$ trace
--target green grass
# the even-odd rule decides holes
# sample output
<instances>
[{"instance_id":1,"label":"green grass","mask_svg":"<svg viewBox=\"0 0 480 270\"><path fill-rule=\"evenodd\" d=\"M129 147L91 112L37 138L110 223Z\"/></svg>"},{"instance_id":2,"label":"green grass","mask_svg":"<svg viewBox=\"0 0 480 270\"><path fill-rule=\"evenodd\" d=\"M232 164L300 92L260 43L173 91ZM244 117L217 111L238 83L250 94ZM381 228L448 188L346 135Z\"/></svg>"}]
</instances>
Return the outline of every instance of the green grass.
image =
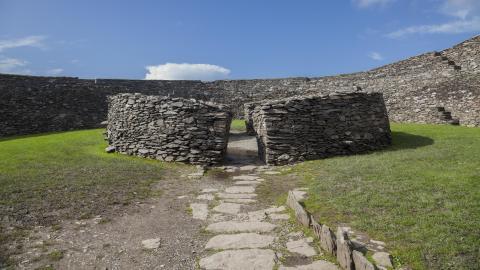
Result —
<instances>
[{"instance_id":1,"label":"green grass","mask_svg":"<svg viewBox=\"0 0 480 270\"><path fill-rule=\"evenodd\" d=\"M231 125L231 130L240 131L246 131L245 120L237 119L233 119Z\"/></svg>"},{"instance_id":2,"label":"green grass","mask_svg":"<svg viewBox=\"0 0 480 270\"><path fill-rule=\"evenodd\" d=\"M108 154L103 151L107 144L103 139L103 129L79 131L0 139L0 217L7 217L11 224L16 224L17 230L6 233L4 222L0 223L0 246L19 237L19 232L34 225L55 225L60 219L76 218L74 219L87 218L100 214L104 215L116 205L127 205L133 200L139 200L159 194L158 190L151 189L151 184L158 181L172 173L173 169L177 170L187 169L186 165L166 163L118 154ZM7 260L0 250L0 266L2 259Z\"/></svg>"},{"instance_id":3,"label":"green grass","mask_svg":"<svg viewBox=\"0 0 480 270\"><path fill-rule=\"evenodd\" d=\"M306 202L307 209L321 222L333 225L348 223L354 228L367 233L374 239L385 241L395 257L404 265L410 266L414 269L480 269L480 128L472 128L435 125L392 124L393 144L388 150L362 155L339 157L307 162L295 166L292 171L301 176L303 185L310 188L310 197Z\"/></svg>"}]
</instances>

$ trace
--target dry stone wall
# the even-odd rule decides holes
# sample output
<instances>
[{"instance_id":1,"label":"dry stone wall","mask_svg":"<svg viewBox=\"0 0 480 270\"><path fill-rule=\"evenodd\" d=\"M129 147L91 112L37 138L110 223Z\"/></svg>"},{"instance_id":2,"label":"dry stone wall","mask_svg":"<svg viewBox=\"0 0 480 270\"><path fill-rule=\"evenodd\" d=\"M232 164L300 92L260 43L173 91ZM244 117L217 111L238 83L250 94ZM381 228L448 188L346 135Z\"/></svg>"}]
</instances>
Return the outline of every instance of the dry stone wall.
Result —
<instances>
[{"instance_id":1,"label":"dry stone wall","mask_svg":"<svg viewBox=\"0 0 480 270\"><path fill-rule=\"evenodd\" d=\"M191 99L174 98L158 96L151 96L139 94L119 94L109 98L109 108L108 115L107 136L109 143L117 152L166 161L176 161L197 164L214 165L222 162L227 148L230 125L232 116L228 107L213 104Z\"/></svg>"},{"instance_id":2,"label":"dry stone wall","mask_svg":"<svg viewBox=\"0 0 480 270\"><path fill-rule=\"evenodd\" d=\"M318 96L290 98L259 104L253 110L252 119L258 142L260 156L268 165L280 165L307 160L357 153L383 148L391 144L391 135L388 118L381 93L359 93L346 93Z\"/></svg>"},{"instance_id":3,"label":"dry stone wall","mask_svg":"<svg viewBox=\"0 0 480 270\"><path fill-rule=\"evenodd\" d=\"M379 92L383 93L390 120L398 122L439 123L449 124L457 118L460 125L480 126L478 109L480 105L478 101L480 96L475 78L480 72L480 35L443 51L427 53L365 72L326 77L243 80L224 80L211 82L191 81L106 80L85 80L76 78L23 76L0 74L0 137L16 135L97 127L107 117L107 96L120 93L138 93L200 99L229 105L235 118L244 117L244 103L260 102L302 95L318 95L362 89L369 92ZM451 119L445 118L442 111L438 111L437 107L442 107L445 112L451 114ZM474 85L467 85L473 81Z\"/></svg>"}]
</instances>

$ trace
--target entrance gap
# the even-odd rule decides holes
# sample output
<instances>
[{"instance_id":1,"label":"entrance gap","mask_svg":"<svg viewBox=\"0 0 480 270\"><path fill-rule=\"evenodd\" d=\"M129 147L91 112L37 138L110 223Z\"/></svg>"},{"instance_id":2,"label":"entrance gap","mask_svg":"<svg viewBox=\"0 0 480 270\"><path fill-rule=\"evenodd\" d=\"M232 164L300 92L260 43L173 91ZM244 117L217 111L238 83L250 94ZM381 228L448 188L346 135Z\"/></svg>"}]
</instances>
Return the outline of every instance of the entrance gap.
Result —
<instances>
[{"instance_id":1,"label":"entrance gap","mask_svg":"<svg viewBox=\"0 0 480 270\"><path fill-rule=\"evenodd\" d=\"M265 164L260 160L258 153L259 150L257 142L256 137L251 135L248 135L246 131L245 120L234 119L231 126L229 140L227 148L227 154L225 160L225 165L261 165Z\"/></svg>"}]
</instances>

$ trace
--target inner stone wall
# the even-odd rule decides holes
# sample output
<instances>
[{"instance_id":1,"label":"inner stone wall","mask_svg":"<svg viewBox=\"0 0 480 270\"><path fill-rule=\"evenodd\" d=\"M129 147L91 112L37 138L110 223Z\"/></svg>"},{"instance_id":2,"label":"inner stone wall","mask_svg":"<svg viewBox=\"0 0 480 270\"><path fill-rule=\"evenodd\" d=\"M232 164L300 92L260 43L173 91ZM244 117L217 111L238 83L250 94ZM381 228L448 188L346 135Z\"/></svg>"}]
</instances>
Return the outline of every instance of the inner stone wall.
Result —
<instances>
[{"instance_id":1,"label":"inner stone wall","mask_svg":"<svg viewBox=\"0 0 480 270\"><path fill-rule=\"evenodd\" d=\"M137 94L119 94L109 98L109 108L108 115L107 136L110 146L114 147L116 152L167 161L175 161L199 164L214 165L222 162L226 153L230 126L232 117L228 107L208 103L192 99L187 99Z\"/></svg>"},{"instance_id":2,"label":"inner stone wall","mask_svg":"<svg viewBox=\"0 0 480 270\"><path fill-rule=\"evenodd\" d=\"M381 93L344 93L319 96L288 98L280 100L267 102L256 105L251 114L253 125L258 141L260 158L270 165L282 165L302 161L329 157L333 156L360 153L383 148L391 144L391 134L388 117Z\"/></svg>"}]
</instances>

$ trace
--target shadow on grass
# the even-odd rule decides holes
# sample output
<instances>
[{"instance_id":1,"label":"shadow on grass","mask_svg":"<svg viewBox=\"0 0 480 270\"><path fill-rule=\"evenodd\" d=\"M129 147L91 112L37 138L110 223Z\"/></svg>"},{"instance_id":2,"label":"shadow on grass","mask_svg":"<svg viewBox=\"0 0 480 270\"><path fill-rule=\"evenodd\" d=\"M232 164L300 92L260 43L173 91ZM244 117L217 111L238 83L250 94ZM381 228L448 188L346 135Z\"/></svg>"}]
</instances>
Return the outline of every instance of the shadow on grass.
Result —
<instances>
[{"instance_id":1,"label":"shadow on grass","mask_svg":"<svg viewBox=\"0 0 480 270\"><path fill-rule=\"evenodd\" d=\"M392 132L392 143L391 147L387 148L386 150L394 151L397 150L410 149L414 149L434 144L434 140L431 138L423 136L402 132Z\"/></svg>"}]
</instances>

